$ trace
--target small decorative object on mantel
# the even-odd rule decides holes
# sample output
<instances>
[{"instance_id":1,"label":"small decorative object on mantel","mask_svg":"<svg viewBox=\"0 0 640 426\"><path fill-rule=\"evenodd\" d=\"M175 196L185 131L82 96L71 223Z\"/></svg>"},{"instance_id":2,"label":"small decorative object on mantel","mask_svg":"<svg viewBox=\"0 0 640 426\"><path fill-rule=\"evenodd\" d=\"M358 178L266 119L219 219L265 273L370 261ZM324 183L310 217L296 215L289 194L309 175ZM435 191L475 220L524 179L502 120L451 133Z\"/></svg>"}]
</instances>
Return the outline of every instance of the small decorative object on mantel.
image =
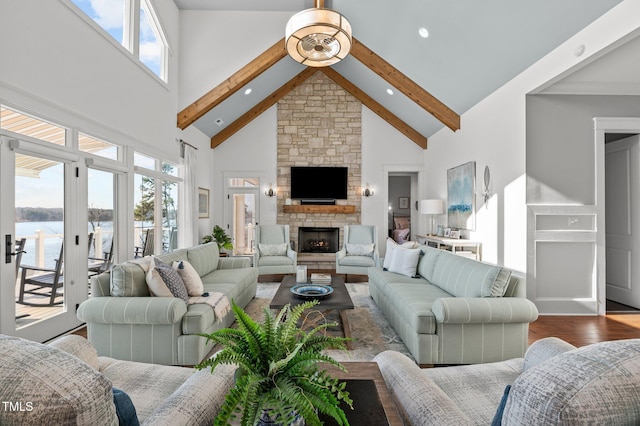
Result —
<instances>
[{"instance_id":1,"label":"small decorative object on mantel","mask_svg":"<svg viewBox=\"0 0 640 426\"><path fill-rule=\"evenodd\" d=\"M448 227L444 229L443 236L446 238L450 238L451 232L452 229Z\"/></svg>"},{"instance_id":2,"label":"small decorative object on mantel","mask_svg":"<svg viewBox=\"0 0 640 426\"><path fill-rule=\"evenodd\" d=\"M452 229L450 232L450 236L448 236L452 239L459 239L460 237L460 232L461 231Z\"/></svg>"},{"instance_id":3,"label":"small decorative object on mantel","mask_svg":"<svg viewBox=\"0 0 640 426\"><path fill-rule=\"evenodd\" d=\"M225 425L241 414L241 425L305 424L321 424L318 412L331 416L339 425L349 425L345 413L339 406L341 400L353 409L353 402L345 388L345 384L318 367L323 364L330 364L346 372L343 365L330 356L323 354L324 349L344 349L344 342L349 339L322 335L326 329L337 324L326 322L306 332L305 320L298 326L303 313L319 303L316 299L293 307L287 305L276 315L266 306L264 310L264 323L256 323L234 302L232 307L238 325L237 329L225 328L205 336L208 340L225 346L216 355L197 365L197 369L211 368L212 374L217 364L237 364L235 387L231 389L219 411L214 424Z\"/></svg>"},{"instance_id":4,"label":"small decorative object on mantel","mask_svg":"<svg viewBox=\"0 0 640 426\"><path fill-rule=\"evenodd\" d=\"M297 265L296 274L296 282L299 283L303 283L307 282L307 266L305 265Z\"/></svg>"}]
</instances>

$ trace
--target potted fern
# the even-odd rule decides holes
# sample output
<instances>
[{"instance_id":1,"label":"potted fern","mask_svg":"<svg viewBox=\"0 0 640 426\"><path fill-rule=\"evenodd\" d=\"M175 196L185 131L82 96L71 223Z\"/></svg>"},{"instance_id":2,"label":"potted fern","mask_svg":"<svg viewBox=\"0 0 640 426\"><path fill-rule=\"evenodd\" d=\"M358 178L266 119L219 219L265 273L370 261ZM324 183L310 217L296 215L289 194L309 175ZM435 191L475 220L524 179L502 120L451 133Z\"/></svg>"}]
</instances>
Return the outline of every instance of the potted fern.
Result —
<instances>
[{"instance_id":1,"label":"potted fern","mask_svg":"<svg viewBox=\"0 0 640 426\"><path fill-rule=\"evenodd\" d=\"M326 363L346 371L338 361L321 353L324 349L344 347L345 338L327 336L320 332L335 324L324 323L307 332L303 330L304 322L298 327L298 322L304 311L314 306L319 302L314 300L292 307L288 304L275 316L266 306L264 323L257 323L232 301L232 308L238 325L237 329L225 328L210 334L202 334L210 340L225 347L214 356L197 365L197 369L211 368L211 373L219 364L233 364L238 366L235 385L229 392L215 420L214 425L226 425L240 415L242 426L275 424L288 425L292 424L321 425L318 411L335 419L339 425L349 425L344 412L339 406L341 400L353 408L349 394L345 389L346 383L332 377L326 371L318 369L318 363Z\"/></svg>"}]
</instances>

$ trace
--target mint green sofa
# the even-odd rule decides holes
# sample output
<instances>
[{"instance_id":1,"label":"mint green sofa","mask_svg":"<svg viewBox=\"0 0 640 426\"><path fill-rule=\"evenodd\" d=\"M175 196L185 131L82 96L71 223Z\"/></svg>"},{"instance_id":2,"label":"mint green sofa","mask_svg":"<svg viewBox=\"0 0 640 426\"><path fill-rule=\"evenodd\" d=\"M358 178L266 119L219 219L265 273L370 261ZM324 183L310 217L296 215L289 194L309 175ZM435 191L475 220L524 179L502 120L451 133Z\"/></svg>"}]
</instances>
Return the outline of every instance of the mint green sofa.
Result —
<instances>
[{"instance_id":1,"label":"mint green sofa","mask_svg":"<svg viewBox=\"0 0 640 426\"><path fill-rule=\"evenodd\" d=\"M419 364L468 364L500 361L523 356L528 344L528 324L537 319L538 313L536 306L526 298L525 280L505 268L480 262L427 246L420 246L421 253L415 278L373 267L368 269L370 295Z\"/></svg>"},{"instance_id":2,"label":"mint green sofa","mask_svg":"<svg viewBox=\"0 0 640 426\"><path fill-rule=\"evenodd\" d=\"M151 297L147 286L143 267L134 260L113 266L111 273L104 273L91 278L92 291L91 298L81 304L77 314L79 319L87 324L88 339L97 350L99 355L125 360L168 365L195 365L205 357L213 346L198 333L209 333L228 326L235 320L231 310L222 318L216 318L213 308L207 304L201 303L187 305L182 299L170 297ZM250 259L237 257L220 258L217 244L210 243L157 256L161 260L168 263L185 259L191 263L202 279L205 292L220 292L225 294L230 302L234 301L243 308L256 296L258 269L250 266Z\"/></svg>"}]
</instances>

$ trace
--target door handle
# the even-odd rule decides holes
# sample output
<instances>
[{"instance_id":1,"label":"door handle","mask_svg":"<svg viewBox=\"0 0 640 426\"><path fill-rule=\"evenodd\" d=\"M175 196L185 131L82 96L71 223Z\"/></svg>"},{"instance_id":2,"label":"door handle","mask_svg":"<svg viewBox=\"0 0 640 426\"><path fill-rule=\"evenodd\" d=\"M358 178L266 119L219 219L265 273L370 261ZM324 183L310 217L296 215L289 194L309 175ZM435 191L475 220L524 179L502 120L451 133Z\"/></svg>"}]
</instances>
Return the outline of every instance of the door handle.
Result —
<instances>
[{"instance_id":1,"label":"door handle","mask_svg":"<svg viewBox=\"0 0 640 426\"><path fill-rule=\"evenodd\" d=\"M26 251L24 250L19 250L14 252L14 242L13 238L11 234L6 234L5 237L5 263L9 263L13 262L11 256L15 256L21 253L26 253Z\"/></svg>"}]
</instances>

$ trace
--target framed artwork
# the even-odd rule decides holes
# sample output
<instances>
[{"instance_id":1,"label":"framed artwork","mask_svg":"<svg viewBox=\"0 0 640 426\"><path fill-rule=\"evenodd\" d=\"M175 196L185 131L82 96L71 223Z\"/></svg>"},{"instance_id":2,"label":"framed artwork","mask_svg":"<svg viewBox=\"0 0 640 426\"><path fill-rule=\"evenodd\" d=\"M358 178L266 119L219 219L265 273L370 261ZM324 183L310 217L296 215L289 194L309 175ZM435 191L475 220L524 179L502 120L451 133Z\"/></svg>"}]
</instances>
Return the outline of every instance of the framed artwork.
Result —
<instances>
[{"instance_id":1,"label":"framed artwork","mask_svg":"<svg viewBox=\"0 0 640 426\"><path fill-rule=\"evenodd\" d=\"M447 170L447 225L452 228L472 230L475 230L475 190L476 166L475 161L472 161Z\"/></svg>"},{"instance_id":2,"label":"framed artwork","mask_svg":"<svg viewBox=\"0 0 640 426\"><path fill-rule=\"evenodd\" d=\"M209 218L209 190L204 188L198 188L198 218Z\"/></svg>"},{"instance_id":3,"label":"framed artwork","mask_svg":"<svg viewBox=\"0 0 640 426\"><path fill-rule=\"evenodd\" d=\"M459 239L460 237L460 231L458 230L451 230L450 233L450 238L453 239Z\"/></svg>"},{"instance_id":4,"label":"framed artwork","mask_svg":"<svg viewBox=\"0 0 640 426\"><path fill-rule=\"evenodd\" d=\"M437 227L437 236L442 237L444 234L444 230L443 226L439 225Z\"/></svg>"},{"instance_id":5,"label":"framed artwork","mask_svg":"<svg viewBox=\"0 0 640 426\"><path fill-rule=\"evenodd\" d=\"M445 238L449 238L451 234L451 228L448 227L444 229L444 231L443 235Z\"/></svg>"},{"instance_id":6,"label":"framed artwork","mask_svg":"<svg viewBox=\"0 0 640 426\"><path fill-rule=\"evenodd\" d=\"M399 197L399 201L398 204L400 209L408 209L409 207L409 202L410 198L408 197Z\"/></svg>"}]
</instances>

